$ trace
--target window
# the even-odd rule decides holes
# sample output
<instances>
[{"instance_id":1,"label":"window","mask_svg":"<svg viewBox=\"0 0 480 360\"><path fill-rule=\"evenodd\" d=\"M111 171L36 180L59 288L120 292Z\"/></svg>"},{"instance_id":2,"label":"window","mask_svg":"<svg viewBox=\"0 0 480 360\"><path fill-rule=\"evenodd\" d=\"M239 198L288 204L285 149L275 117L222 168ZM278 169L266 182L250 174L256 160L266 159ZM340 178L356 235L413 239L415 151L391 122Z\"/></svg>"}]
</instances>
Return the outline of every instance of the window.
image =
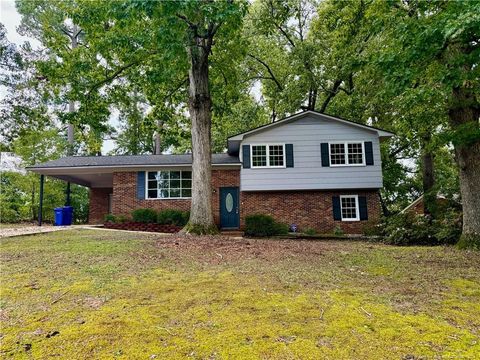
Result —
<instances>
[{"instance_id":1,"label":"window","mask_svg":"<svg viewBox=\"0 0 480 360\"><path fill-rule=\"evenodd\" d=\"M330 150L330 162L331 166L363 165L364 165L364 146L363 142L337 142L329 144Z\"/></svg>"},{"instance_id":2,"label":"window","mask_svg":"<svg viewBox=\"0 0 480 360\"><path fill-rule=\"evenodd\" d=\"M170 198L191 198L191 186L192 182L191 177L191 171L160 171L156 172L148 172L147 179L147 199Z\"/></svg>"},{"instance_id":3,"label":"window","mask_svg":"<svg viewBox=\"0 0 480 360\"><path fill-rule=\"evenodd\" d=\"M252 168L271 167L281 168L285 166L285 148L284 144L276 144L272 145L251 145L251 160Z\"/></svg>"},{"instance_id":4,"label":"window","mask_svg":"<svg viewBox=\"0 0 480 360\"><path fill-rule=\"evenodd\" d=\"M342 221L358 221L359 219L358 195L350 195L348 196L340 196L341 215Z\"/></svg>"},{"instance_id":5,"label":"window","mask_svg":"<svg viewBox=\"0 0 480 360\"><path fill-rule=\"evenodd\" d=\"M332 143L334 144L330 144L330 161L331 165L341 165L345 164L345 148L343 143L339 144L340 143Z\"/></svg>"},{"instance_id":6,"label":"window","mask_svg":"<svg viewBox=\"0 0 480 360\"><path fill-rule=\"evenodd\" d=\"M267 165L267 146L265 145L255 145L257 146L252 146L252 167L266 167Z\"/></svg>"}]
</instances>

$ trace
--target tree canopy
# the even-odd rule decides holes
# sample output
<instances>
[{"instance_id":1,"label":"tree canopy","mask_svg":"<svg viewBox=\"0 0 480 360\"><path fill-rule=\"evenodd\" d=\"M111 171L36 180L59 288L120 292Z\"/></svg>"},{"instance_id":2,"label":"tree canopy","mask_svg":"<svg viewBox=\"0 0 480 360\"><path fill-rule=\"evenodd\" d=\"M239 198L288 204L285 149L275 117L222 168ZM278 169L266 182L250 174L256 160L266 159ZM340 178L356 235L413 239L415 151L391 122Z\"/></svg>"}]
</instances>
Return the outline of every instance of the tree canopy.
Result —
<instances>
[{"instance_id":1,"label":"tree canopy","mask_svg":"<svg viewBox=\"0 0 480 360\"><path fill-rule=\"evenodd\" d=\"M426 212L436 217L434 202L438 193L462 200L464 215L464 236L475 238L480 231L480 191L479 187L480 143L479 115L480 2L446 1L442 2L349 0L340 2L331 0L183 1L170 2L125 0L112 2L76 0L65 2L46 0L16 0L17 9L22 17L21 32L39 41L42 47L34 51L28 44L19 49L7 41L4 28L0 28L2 83L9 91L2 103L2 133L4 149L12 149L15 141L30 136L31 130L40 127L55 129L64 136L69 123L75 125L76 154L99 154L104 139L115 139L114 154L143 154L157 151L194 152L194 174L209 175L208 154L212 151L223 151L228 136L305 109L311 109L394 131L398 136L382 146L384 177L383 202L386 212L396 212L422 193L426 196ZM193 213L193 223L200 221L199 211ZM203 213L211 212L202 201Z\"/></svg>"}]
</instances>

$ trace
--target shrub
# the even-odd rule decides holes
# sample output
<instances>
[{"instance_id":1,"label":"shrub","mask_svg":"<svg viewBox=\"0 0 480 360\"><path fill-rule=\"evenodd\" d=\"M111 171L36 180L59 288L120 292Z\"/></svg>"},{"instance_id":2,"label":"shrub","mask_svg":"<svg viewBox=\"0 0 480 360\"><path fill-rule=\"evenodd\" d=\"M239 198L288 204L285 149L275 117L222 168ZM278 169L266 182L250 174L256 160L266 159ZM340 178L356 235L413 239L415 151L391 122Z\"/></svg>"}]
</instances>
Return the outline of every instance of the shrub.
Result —
<instances>
[{"instance_id":1,"label":"shrub","mask_svg":"<svg viewBox=\"0 0 480 360\"><path fill-rule=\"evenodd\" d=\"M118 221L117 220L115 216L116 215L110 214L106 214L104 217L104 222L110 222L114 223Z\"/></svg>"},{"instance_id":2,"label":"shrub","mask_svg":"<svg viewBox=\"0 0 480 360\"><path fill-rule=\"evenodd\" d=\"M480 250L480 235L470 234L466 235L461 235L460 239L457 244L457 247L460 249Z\"/></svg>"},{"instance_id":3,"label":"shrub","mask_svg":"<svg viewBox=\"0 0 480 360\"><path fill-rule=\"evenodd\" d=\"M428 217L410 213L404 214L398 214L385 219L384 227L385 243L396 245L434 245L453 244L457 242L461 234L461 222L459 213L452 211L446 211L440 218L432 220Z\"/></svg>"},{"instance_id":4,"label":"shrub","mask_svg":"<svg viewBox=\"0 0 480 360\"><path fill-rule=\"evenodd\" d=\"M307 228L302 232L307 235L312 235L312 236L317 234L317 231L313 228Z\"/></svg>"},{"instance_id":5,"label":"shrub","mask_svg":"<svg viewBox=\"0 0 480 360\"><path fill-rule=\"evenodd\" d=\"M262 237L275 235L288 234L288 225L276 222L271 216L262 214L255 214L246 216L245 221L245 236Z\"/></svg>"},{"instance_id":6,"label":"shrub","mask_svg":"<svg viewBox=\"0 0 480 360\"><path fill-rule=\"evenodd\" d=\"M377 222L375 221L369 221L363 226L362 230L364 235L369 236L381 236L383 233L383 226Z\"/></svg>"},{"instance_id":7,"label":"shrub","mask_svg":"<svg viewBox=\"0 0 480 360\"><path fill-rule=\"evenodd\" d=\"M182 227L186 225L189 219L190 214L189 212L173 209L167 209L159 212L158 215L157 219L157 223L162 224L171 224Z\"/></svg>"},{"instance_id":8,"label":"shrub","mask_svg":"<svg viewBox=\"0 0 480 360\"><path fill-rule=\"evenodd\" d=\"M344 232L342 228L338 225L336 225L333 231L333 234L336 236L344 236L345 233Z\"/></svg>"},{"instance_id":9,"label":"shrub","mask_svg":"<svg viewBox=\"0 0 480 360\"><path fill-rule=\"evenodd\" d=\"M133 221L135 222L148 223L155 223L157 219L157 214L155 210L151 209L136 209L131 212Z\"/></svg>"},{"instance_id":10,"label":"shrub","mask_svg":"<svg viewBox=\"0 0 480 360\"><path fill-rule=\"evenodd\" d=\"M125 223L130 221L130 219L125 215L120 215L116 216L116 222L119 223Z\"/></svg>"}]
</instances>

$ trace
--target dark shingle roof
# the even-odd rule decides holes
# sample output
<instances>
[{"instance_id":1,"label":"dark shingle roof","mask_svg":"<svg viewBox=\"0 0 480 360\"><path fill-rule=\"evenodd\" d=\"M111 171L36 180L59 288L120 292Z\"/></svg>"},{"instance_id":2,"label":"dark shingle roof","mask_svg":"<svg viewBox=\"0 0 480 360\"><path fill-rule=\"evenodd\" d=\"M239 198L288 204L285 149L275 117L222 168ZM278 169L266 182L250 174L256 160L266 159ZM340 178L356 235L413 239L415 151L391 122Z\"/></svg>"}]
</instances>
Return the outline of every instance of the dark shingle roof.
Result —
<instances>
[{"instance_id":1,"label":"dark shingle roof","mask_svg":"<svg viewBox=\"0 0 480 360\"><path fill-rule=\"evenodd\" d=\"M131 155L109 156L75 156L65 157L28 167L28 169L56 168L67 167L102 167L142 166L146 165L150 166L155 165L163 166L174 165L191 165L192 161L192 154L183 154L181 155ZM238 156L232 156L225 153L219 154L212 154L212 165L219 165L240 164Z\"/></svg>"}]
</instances>

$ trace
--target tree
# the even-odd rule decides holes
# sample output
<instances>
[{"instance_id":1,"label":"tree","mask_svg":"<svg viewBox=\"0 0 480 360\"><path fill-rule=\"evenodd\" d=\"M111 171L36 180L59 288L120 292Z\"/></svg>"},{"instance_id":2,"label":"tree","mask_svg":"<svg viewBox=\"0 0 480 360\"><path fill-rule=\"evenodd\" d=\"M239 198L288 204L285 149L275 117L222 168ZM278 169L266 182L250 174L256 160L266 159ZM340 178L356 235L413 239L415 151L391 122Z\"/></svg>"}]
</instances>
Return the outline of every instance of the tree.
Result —
<instances>
[{"instance_id":1,"label":"tree","mask_svg":"<svg viewBox=\"0 0 480 360\"><path fill-rule=\"evenodd\" d=\"M385 74L390 80L390 86L399 93L418 81L424 88L437 89L443 96L436 99L448 118L448 125L441 130L454 145L456 162L458 166L463 209L463 222L462 245L480 247L480 184L478 180L480 176L480 101L479 70L480 48L480 2L414 2L410 3L394 2L385 9L382 4L379 9L383 14L378 38L383 44L383 51L379 52L378 64L383 68ZM442 126L438 119L430 118L430 125Z\"/></svg>"},{"instance_id":2,"label":"tree","mask_svg":"<svg viewBox=\"0 0 480 360\"><path fill-rule=\"evenodd\" d=\"M108 103L104 95L100 93L89 93L85 90L87 85L99 76L98 60L94 53L90 52L82 29L72 19L72 15L78 4L74 2L66 2L62 3L46 0L17 0L16 5L18 11L22 16L19 32L38 40L41 45L39 50L30 52L29 66L33 68L35 75L28 84L30 88L34 88L42 98L44 105L48 105L49 111L54 120L66 125L65 132L70 144L68 151L70 155L78 151L90 154L99 154L101 150L102 138L111 131L107 124L109 114ZM73 146L73 126L78 132Z\"/></svg>"},{"instance_id":3,"label":"tree","mask_svg":"<svg viewBox=\"0 0 480 360\"><path fill-rule=\"evenodd\" d=\"M38 0L34 2L21 2L27 10L21 11L26 19L42 17L43 22L35 21L35 30L40 28L41 40L47 39L51 56L43 65L51 79L57 81L65 99L75 99L81 105L75 114L75 120L80 127L86 125L100 133L104 130L103 122L108 112L109 95L118 86L133 84L139 85L143 94L154 107L166 104L169 99L162 99L163 104L153 100L156 88L170 89L174 92L183 90L188 83L188 104L191 126L191 147L193 155L192 172L192 204L191 215L187 230L203 233L213 231L214 225L211 204L211 126L210 59L215 51L222 49L222 44L230 41L240 27L246 8L246 2L221 1L193 1L163 2L152 1L88 2L77 1L65 3ZM82 29L86 46L79 46L70 52L62 51L67 39L53 29L62 28L66 17ZM73 114L67 114L66 122L70 121ZM65 88L65 77L71 87ZM47 12L52 14L51 20L46 16ZM58 57L63 59L60 63Z\"/></svg>"}]
</instances>

